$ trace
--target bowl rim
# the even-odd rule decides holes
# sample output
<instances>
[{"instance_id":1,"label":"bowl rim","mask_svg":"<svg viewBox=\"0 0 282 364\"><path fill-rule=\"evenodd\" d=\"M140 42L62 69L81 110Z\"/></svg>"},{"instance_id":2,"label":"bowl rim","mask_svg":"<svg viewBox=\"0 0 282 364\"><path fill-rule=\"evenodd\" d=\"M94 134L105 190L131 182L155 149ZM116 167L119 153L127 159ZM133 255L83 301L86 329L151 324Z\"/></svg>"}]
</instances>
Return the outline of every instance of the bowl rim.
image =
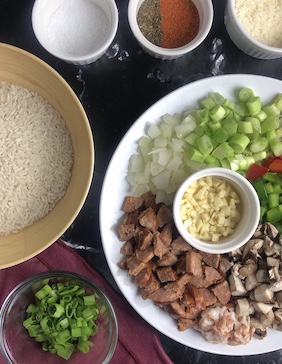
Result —
<instances>
[{"instance_id":1,"label":"bowl rim","mask_svg":"<svg viewBox=\"0 0 282 364\"><path fill-rule=\"evenodd\" d=\"M282 48L270 46L261 42L256 39L248 32L245 29L242 25L237 15L235 4L236 0L227 0L227 2L226 6L228 7L230 16L234 18L233 19L236 24L236 25L242 33L244 37L254 44L256 46L261 49L261 50L270 52L272 54L282 54Z\"/></svg>"},{"instance_id":2,"label":"bowl rim","mask_svg":"<svg viewBox=\"0 0 282 364\"><path fill-rule=\"evenodd\" d=\"M140 7L139 4L141 5L145 0L129 0L128 9L128 19L131 30L135 37L138 42L142 43L143 46L152 52L153 52L162 56L179 56L183 55L188 52L193 50L201 44L210 32L213 22L214 14L213 5L211 0L192 0L197 8L197 2L202 2L205 10L204 17L206 23L206 27L200 33L200 29L196 37L192 41L185 45L181 47L175 48L163 48L152 43L144 36L139 27L137 21L137 14Z\"/></svg>"},{"instance_id":3,"label":"bowl rim","mask_svg":"<svg viewBox=\"0 0 282 364\"><path fill-rule=\"evenodd\" d=\"M85 276L78 273L73 272L64 270L56 270L52 271L47 271L34 274L21 281L17 286L12 289L5 299L0 309L0 348L4 358L10 361L10 357L7 352L5 348L4 342L3 327L4 323L5 315L9 309L10 304L14 302L14 296L20 293L20 291L26 287L31 284L47 278L57 278L64 277L81 281L83 285L84 284L92 288L102 296L107 305L110 310L110 315L112 319L111 341L109 347L108 353L103 362L104 364L109 363L115 351L118 339L118 323L116 314L113 306L110 300L105 292L95 283L90 279Z\"/></svg>"},{"instance_id":4,"label":"bowl rim","mask_svg":"<svg viewBox=\"0 0 282 364\"><path fill-rule=\"evenodd\" d=\"M185 241L195 248L203 252L224 254L237 249L244 245L253 235L259 223L260 213L260 205L258 196L253 186L247 179L237 172L221 167L208 167L194 173L187 178L180 186L176 193L173 203L173 216L176 227L178 231ZM185 191L191 183L206 176L212 176L224 178L237 185L239 190L241 191L246 198L246 202L252 201L252 204L256 206L255 211L252 210L252 223L243 239L237 241L233 238L234 242L232 244L228 241L217 244L213 244L201 241L190 234L185 228L179 214L180 203Z\"/></svg>"},{"instance_id":5,"label":"bowl rim","mask_svg":"<svg viewBox=\"0 0 282 364\"><path fill-rule=\"evenodd\" d=\"M80 63L88 61L90 62L94 61L102 56L107 50L110 46L114 39L116 35L118 26L118 9L115 0L103 0L103 2L106 2L109 6L112 18L110 23L109 32L105 40L102 45L95 50L87 54L79 56L74 56L68 55L55 48L51 47L49 43L46 43L44 37L41 36L39 29L39 24L37 20L39 14L38 13L40 10L41 2L47 2L44 0L35 0L34 4L32 8L31 17L32 28L35 35L38 41L44 49L54 56L68 62L81 64Z\"/></svg>"}]
</instances>

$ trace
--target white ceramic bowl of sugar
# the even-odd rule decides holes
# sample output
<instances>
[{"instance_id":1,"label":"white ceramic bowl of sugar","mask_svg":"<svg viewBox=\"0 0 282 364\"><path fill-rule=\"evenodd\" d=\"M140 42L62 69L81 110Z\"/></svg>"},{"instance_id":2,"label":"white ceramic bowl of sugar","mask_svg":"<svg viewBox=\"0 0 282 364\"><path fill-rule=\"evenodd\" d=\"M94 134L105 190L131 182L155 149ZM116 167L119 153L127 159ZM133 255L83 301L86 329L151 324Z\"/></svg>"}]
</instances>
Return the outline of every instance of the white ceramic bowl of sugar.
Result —
<instances>
[{"instance_id":1,"label":"white ceramic bowl of sugar","mask_svg":"<svg viewBox=\"0 0 282 364\"><path fill-rule=\"evenodd\" d=\"M197 172L188 177L181 185L176 193L173 204L173 214L176 227L182 237L191 245L198 250L213 254L223 254L238 249L248 241L253 235L259 224L260 212L260 205L258 196L254 188L248 180L237 172L224 168L214 167L216 168L207 168ZM240 201L238 208L240 212L240 218L234 228L234 232L226 236L222 235L217 243L214 243L210 240L201 240L194 234L189 232L185 226L181 214L181 208L183 197L189 186L193 183L207 177L211 177L225 181L230 185L232 190L236 193ZM197 220L202 217L199 215L192 219L193 226L197 224ZM214 207L212 204L209 210L206 206L204 211L210 214ZM213 213L218 215L221 211ZM190 202L193 196L189 196ZM211 229L210 225L209 234Z\"/></svg>"},{"instance_id":2,"label":"white ceramic bowl of sugar","mask_svg":"<svg viewBox=\"0 0 282 364\"><path fill-rule=\"evenodd\" d=\"M267 60L282 58L282 46L278 45L282 43L282 28L281 24L282 14L282 3L275 1L276 7L275 9L274 2L270 5L270 1L244 1L241 7L242 0L238 3L234 0L227 0L224 19L227 32L235 45L246 54L255 58ZM237 10L239 6L240 15ZM274 23L274 16L275 18L275 26Z\"/></svg>"},{"instance_id":3,"label":"white ceramic bowl of sugar","mask_svg":"<svg viewBox=\"0 0 282 364\"><path fill-rule=\"evenodd\" d=\"M107 50L113 41L117 31L118 23L118 12L115 0L36 0L33 7L32 14L32 25L35 35L42 46L51 54L70 63L81 65L92 63L101 57Z\"/></svg>"}]
</instances>

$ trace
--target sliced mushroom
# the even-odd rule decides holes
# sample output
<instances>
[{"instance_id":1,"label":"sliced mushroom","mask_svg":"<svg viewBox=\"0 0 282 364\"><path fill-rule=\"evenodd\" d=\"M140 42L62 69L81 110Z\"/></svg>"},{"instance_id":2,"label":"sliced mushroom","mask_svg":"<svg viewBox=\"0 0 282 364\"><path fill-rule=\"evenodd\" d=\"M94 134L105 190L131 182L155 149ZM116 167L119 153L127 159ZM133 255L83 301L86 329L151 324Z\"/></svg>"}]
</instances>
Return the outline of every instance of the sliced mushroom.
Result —
<instances>
[{"instance_id":1,"label":"sliced mushroom","mask_svg":"<svg viewBox=\"0 0 282 364\"><path fill-rule=\"evenodd\" d=\"M247 298L241 298L236 301L235 311L237 315L241 317L242 316L249 316L251 313L251 307Z\"/></svg>"},{"instance_id":2,"label":"sliced mushroom","mask_svg":"<svg viewBox=\"0 0 282 364\"><path fill-rule=\"evenodd\" d=\"M229 262L231 261L225 257L221 256L220 259L219 266L219 270L224 274L228 272L232 267L234 264L233 262Z\"/></svg>"},{"instance_id":3,"label":"sliced mushroom","mask_svg":"<svg viewBox=\"0 0 282 364\"><path fill-rule=\"evenodd\" d=\"M278 292L282 291L282 280L278 281L277 281L270 283L269 289L274 292ZM281 295L281 303L282 301L282 293Z\"/></svg>"},{"instance_id":4,"label":"sliced mushroom","mask_svg":"<svg viewBox=\"0 0 282 364\"><path fill-rule=\"evenodd\" d=\"M267 327L271 327L273 325L274 321L274 313L272 309L270 310L265 314L261 314L260 319L260 320L263 325Z\"/></svg>"},{"instance_id":5,"label":"sliced mushroom","mask_svg":"<svg viewBox=\"0 0 282 364\"><path fill-rule=\"evenodd\" d=\"M261 283L268 282L269 278L268 271L265 269L261 269L257 270L256 274L256 278L259 283Z\"/></svg>"},{"instance_id":6,"label":"sliced mushroom","mask_svg":"<svg viewBox=\"0 0 282 364\"><path fill-rule=\"evenodd\" d=\"M268 303L270 303L274 301L274 293L271 289L270 291L270 285L266 283L262 283L254 289L254 297L257 302Z\"/></svg>"},{"instance_id":7,"label":"sliced mushroom","mask_svg":"<svg viewBox=\"0 0 282 364\"><path fill-rule=\"evenodd\" d=\"M266 259L267 266L270 268L273 267L279 267L279 263L280 263L279 259L275 258L271 256L268 256Z\"/></svg>"},{"instance_id":8,"label":"sliced mushroom","mask_svg":"<svg viewBox=\"0 0 282 364\"><path fill-rule=\"evenodd\" d=\"M265 338L267 335L267 328L263 325L262 324L259 320L255 318L251 318L251 324L254 329L255 329L254 336L255 337L260 340Z\"/></svg>"},{"instance_id":9,"label":"sliced mushroom","mask_svg":"<svg viewBox=\"0 0 282 364\"><path fill-rule=\"evenodd\" d=\"M263 247L264 253L267 255L265 256L270 256L274 255L275 251L274 247L274 243L272 239L268 236L267 235L264 239Z\"/></svg>"},{"instance_id":10,"label":"sliced mushroom","mask_svg":"<svg viewBox=\"0 0 282 364\"><path fill-rule=\"evenodd\" d=\"M274 267L270 269L269 268L268 274L269 272L269 277L271 280L280 281L281 277L279 272L279 268L276 266Z\"/></svg>"},{"instance_id":11,"label":"sliced mushroom","mask_svg":"<svg viewBox=\"0 0 282 364\"><path fill-rule=\"evenodd\" d=\"M268 312L272 310L273 306L271 304L267 304L262 302L258 302L252 301L251 303L253 306L256 312L264 314L268 314Z\"/></svg>"},{"instance_id":12,"label":"sliced mushroom","mask_svg":"<svg viewBox=\"0 0 282 364\"><path fill-rule=\"evenodd\" d=\"M243 250L242 259L245 261L248 256L248 255L252 250L253 254L256 254L259 249L263 246L264 242L264 240L262 239L252 239L246 244L245 245Z\"/></svg>"},{"instance_id":13,"label":"sliced mushroom","mask_svg":"<svg viewBox=\"0 0 282 364\"><path fill-rule=\"evenodd\" d=\"M252 274L258 270L258 265L256 264L252 264L250 263L245 265L239 269L239 276L245 278Z\"/></svg>"},{"instance_id":14,"label":"sliced mushroom","mask_svg":"<svg viewBox=\"0 0 282 364\"><path fill-rule=\"evenodd\" d=\"M268 222L265 224L264 231L265 235L269 236L272 239L276 238L276 236L277 236L279 232L277 228L272 224Z\"/></svg>"},{"instance_id":15,"label":"sliced mushroom","mask_svg":"<svg viewBox=\"0 0 282 364\"><path fill-rule=\"evenodd\" d=\"M241 261L242 257L242 251L239 249L237 249L228 253L229 257L232 258L232 259L234 262L239 261Z\"/></svg>"},{"instance_id":16,"label":"sliced mushroom","mask_svg":"<svg viewBox=\"0 0 282 364\"><path fill-rule=\"evenodd\" d=\"M229 280L230 288L232 296L244 296L247 292L241 279L233 274L231 274L228 279Z\"/></svg>"},{"instance_id":17,"label":"sliced mushroom","mask_svg":"<svg viewBox=\"0 0 282 364\"><path fill-rule=\"evenodd\" d=\"M275 322L280 323L282 323L282 309L279 309L274 312L274 316Z\"/></svg>"},{"instance_id":18,"label":"sliced mushroom","mask_svg":"<svg viewBox=\"0 0 282 364\"><path fill-rule=\"evenodd\" d=\"M256 275L257 274L254 273L250 274L250 275L246 277L245 282L245 288L248 290L246 291L250 291L257 287L258 283L256 276Z\"/></svg>"}]
</instances>

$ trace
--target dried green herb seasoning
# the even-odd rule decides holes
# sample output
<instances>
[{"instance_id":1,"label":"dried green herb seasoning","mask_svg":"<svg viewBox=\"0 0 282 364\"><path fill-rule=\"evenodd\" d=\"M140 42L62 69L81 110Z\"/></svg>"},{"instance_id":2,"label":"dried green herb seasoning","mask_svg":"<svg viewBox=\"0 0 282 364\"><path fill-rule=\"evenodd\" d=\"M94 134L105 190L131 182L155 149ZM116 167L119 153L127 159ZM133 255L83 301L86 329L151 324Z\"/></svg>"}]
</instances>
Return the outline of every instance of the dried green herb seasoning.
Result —
<instances>
[{"instance_id":1,"label":"dried green herb seasoning","mask_svg":"<svg viewBox=\"0 0 282 364\"><path fill-rule=\"evenodd\" d=\"M150 42L156 45L160 46L163 34L162 35L161 23L160 4L160 0L145 0L141 5L137 15L137 22L141 32Z\"/></svg>"}]
</instances>

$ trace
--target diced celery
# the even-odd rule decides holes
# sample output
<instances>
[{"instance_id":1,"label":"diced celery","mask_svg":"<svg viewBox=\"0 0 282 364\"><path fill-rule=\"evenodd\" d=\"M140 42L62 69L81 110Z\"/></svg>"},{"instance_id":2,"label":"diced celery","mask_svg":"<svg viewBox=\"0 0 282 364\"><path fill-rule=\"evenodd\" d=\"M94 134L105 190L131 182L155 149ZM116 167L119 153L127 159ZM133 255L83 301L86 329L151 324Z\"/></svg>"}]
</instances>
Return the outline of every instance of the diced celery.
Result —
<instances>
[{"instance_id":1,"label":"diced celery","mask_svg":"<svg viewBox=\"0 0 282 364\"><path fill-rule=\"evenodd\" d=\"M234 110L236 114L237 114L241 117L243 117L247 115L248 115L249 111L248 110L247 104L245 103L240 102L240 103L235 104Z\"/></svg>"},{"instance_id":2,"label":"diced celery","mask_svg":"<svg viewBox=\"0 0 282 364\"><path fill-rule=\"evenodd\" d=\"M221 128L214 131L213 130L212 137L216 142L221 143L226 141L229 137L229 133L227 129L223 127L221 127Z\"/></svg>"},{"instance_id":3,"label":"diced celery","mask_svg":"<svg viewBox=\"0 0 282 364\"><path fill-rule=\"evenodd\" d=\"M253 97L250 97L246 104L249 112L251 116L259 114L259 113L261 110L261 102L260 97L256 96L251 96Z\"/></svg>"},{"instance_id":4,"label":"diced celery","mask_svg":"<svg viewBox=\"0 0 282 364\"><path fill-rule=\"evenodd\" d=\"M247 102L250 98L254 96L254 93L252 89L245 87L243 88L239 91L238 97L241 102Z\"/></svg>"},{"instance_id":5,"label":"diced celery","mask_svg":"<svg viewBox=\"0 0 282 364\"><path fill-rule=\"evenodd\" d=\"M253 157L255 161L255 162L259 162L266 159L267 158L267 154L266 151L260 151L262 152L254 153L253 152Z\"/></svg>"},{"instance_id":6,"label":"diced celery","mask_svg":"<svg viewBox=\"0 0 282 364\"><path fill-rule=\"evenodd\" d=\"M208 125L212 132L216 130L221 128L222 126L220 122L218 121L211 121L207 123L209 124Z\"/></svg>"},{"instance_id":7,"label":"diced celery","mask_svg":"<svg viewBox=\"0 0 282 364\"><path fill-rule=\"evenodd\" d=\"M267 139L268 138L262 137L254 141L250 142L249 148L252 153L258 153L263 151L268 147L269 143Z\"/></svg>"},{"instance_id":8,"label":"diced celery","mask_svg":"<svg viewBox=\"0 0 282 364\"><path fill-rule=\"evenodd\" d=\"M261 122L267 118L268 116L265 112L265 111L261 109L261 111L256 115L256 119L257 117L260 122Z\"/></svg>"},{"instance_id":9,"label":"diced celery","mask_svg":"<svg viewBox=\"0 0 282 364\"><path fill-rule=\"evenodd\" d=\"M219 121L223 119L226 113L224 107L220 106L222 105L218 105L211 109L209 113L211 119L215 121Z\"/></svg>"},{"instance_id":10,"label":"diced celery","mask_svg":"<svg viewBox=\"0 0 282 364\"><path fill-rule=\"evenodd\" d=\"M236 120L234 118L230 117L224 119L221 124L223 125L221 126L228 130L229 136L231 136L236 133L238 128L238 124Z\"/></svg>"},{"instance_id":11,"label":"diced celery","mask_svg":"<svg viewBox=\"0 0 282 364\"><path fill-rule=\"evenodd\" d=\"M261 133L264 134L268 132L273 130L278 129L279 125L279 121L277 117L275 116L269 116L268 118L261 122Z\"/></svg>"},{"instance_id":12,"label":"diced celery","mask_svg":"<svg viewBox=\"0 0 282 364\"><path fill-rule=\"evenodd\" d=\"M216 104L215 100L211 97L208 97L200 101L200 106L204 108L209 110L216 106Z\"/></svg>"},{"instance_id":13,"label":"diced celery","mask_svg":"<svg viewBox=\"0 0 282 364\"><path fill-rule=\"evenodd\" d=\"M234 149L235 153L242 153L246 148L250 142L250 139L245 135L238 133L236 133L230 138L229 143L230 147Z\"/></svg>"},{"instance_id":14,"label":"diced celery","mask_svg":"<svg viewBox=\"0 0 282 364\"><path fill-rule=\"evenodd\" d=\"M215 102L216 104L221 105L225 102L226 98L221 95L220 93L216 92L212 93L211 92L210 96Z\"/></svg>"},{"instance_id":15,"label":"diced celery","mask_svg":"<svg viewBox=\"0 0 282 364\"><path fill-rule=\"evenodd\" d=\"M207 134L207 128L208 130L207 122L203 122L199 124L198 124L194 130L194 131L198 136L202 136L203 134Z\"/></svg>"},{"instance_id":16,"label":"diced celery","mask_svg":"<svg viewBox=\"0 0 282 364\"><path fill-rule=\"evenodd\" d=\"M226 142L224 142L216 147L212 152L211 155L217 159L222 160L226 158L230 158L234 156L234 149Z\"/></svg>"},{"instance_id":17,"label":"diced celery","mask_svg":"<svg viewBox=\"0 0 282 364\"><path fill-rule=\"evenodd\" d=\"M189 134L185 139L186 142L191 145L195 147L197 147L197 140L199 137L200 136L195 133L193 132Z\"/></svg>"},{"instance_id":18,"label":"diced celery","mask_svg":"<svg viewBox=\"0 0 282 364\"><path fill-rule=\"evenodd\" d=\"M205 157L212 152L213 148L213 145L209 136L207 135L201 135L197 140L197 145L199 149L199 150L202 154Z\"/></svg>"},{"instance_id":19,"label":"diced celery","mask_svg":"<svg viewBox=\"0 0 282 364\"><path fill-rule=\"evenodd\" d=\"M229 111L234 110L234 106L235 106L234 102L231 101L227 99L225 99L225 100L222 104L222 106L226 109L231 110Z\"/></svg>"},{"instance_id":20,"label":"diced celery","mask_svg":"<svg viewBox=\"0 0 282 364\"><path fill-rule=\"evenodd\" d=\"M282 93L280 93L280 94L276 96L274 100L274 103L278 108L281 112L282 110Z\"/></svg>"},{"instance_id":21,"label":"diced celery","mask_svg":"<svg viewBox=\"0 0 282 364\"><path fill-rule=\"evenodd\" d=\"M221 167L228 169L231 169L229 161L226 157L225 159L220 160Z\"/></svg>"},{"instance_id":22,"label":"diced celery","mask_svg":"<svg viewBox=\"0 0 282 364\"><path fill-rule=\"evenodd\" d=\"M282 142L277 138L278 139L273 139L269 141L271 151L272 151L275 156L280 157L282 154Z\"/></svg>"},{"instance_id":23,"label":"diced celery","mask_svg":"<svg viewBox=\"0 0 282 364\"><path fill-rule=\"evenodd\" d=\"M198 150L192 147L193 148L189 148L187 152L187 157L193 161L195 161L199 163L203 163L204 161L204 157L202 153Z\"/></svg>"},{"instance_id":24,"label":"diced celery","mask_svg":"<svg viewBox=\"0 0 282 364\"><path fill-rule=\"evenodd\" d=\"M266 104L263 108L263 111L269 116L278 116L280 114L280 110L276 105L275 103L271 103L267 105Z\"/></svg>"},{"instance_id":25,"label":"diced celery","mask_svg":"<svg viewBox=\"0 0 282 364\"><path fill-rule=\"evenodd\" d=\"M253 132L253 126L251 121L239 121L238 124L238 132L244 134L252 134Z\"/></svg>"},{"instance_id":26,"label":"diced celery","mask_svg":"<svg viewBox=\"0 0 282 364\"><path fill-rule=\"evenodd\" d=\"M240 164L239 160L238 160L235 158L227 158L228 161L230 166L230 169L234 171L238 171L240 169L239 162Z\"/></svg>"},{"instance_id":27,"label":"diced celery","mask_svg":"<svg viewBox=\"0 0 282 364\"><path fill-rule=\"evenodd\" d=\"M219 167L220 165L219 161L216 158L209 154L209 155L206 156L204 161L207 165L215 167Z\"/></svg>"},{"instance_id":28,"label":"diced celery","mask_svg":"<svg viewBox=\"0 0 282 364\"><path fill-rule=\"evenodd\" d=\"M207 109L201 109L196 111L196 116L195 114L196 119L199 123L206 122L209 120L209 110Z\"/></svg>"},{"instance_id":29,"label":"diced celery","mask_svg":"<svg viewBox=\"0 0 282 364\"><path fill-rule=\"evenodd\" d=\"M249 165L249 163L247 161L245 156L241 154L235 154L234 156L238 162L239 168L240 170L244 170L243 171L248 169Z\"/></svg>"}]
</instances>

